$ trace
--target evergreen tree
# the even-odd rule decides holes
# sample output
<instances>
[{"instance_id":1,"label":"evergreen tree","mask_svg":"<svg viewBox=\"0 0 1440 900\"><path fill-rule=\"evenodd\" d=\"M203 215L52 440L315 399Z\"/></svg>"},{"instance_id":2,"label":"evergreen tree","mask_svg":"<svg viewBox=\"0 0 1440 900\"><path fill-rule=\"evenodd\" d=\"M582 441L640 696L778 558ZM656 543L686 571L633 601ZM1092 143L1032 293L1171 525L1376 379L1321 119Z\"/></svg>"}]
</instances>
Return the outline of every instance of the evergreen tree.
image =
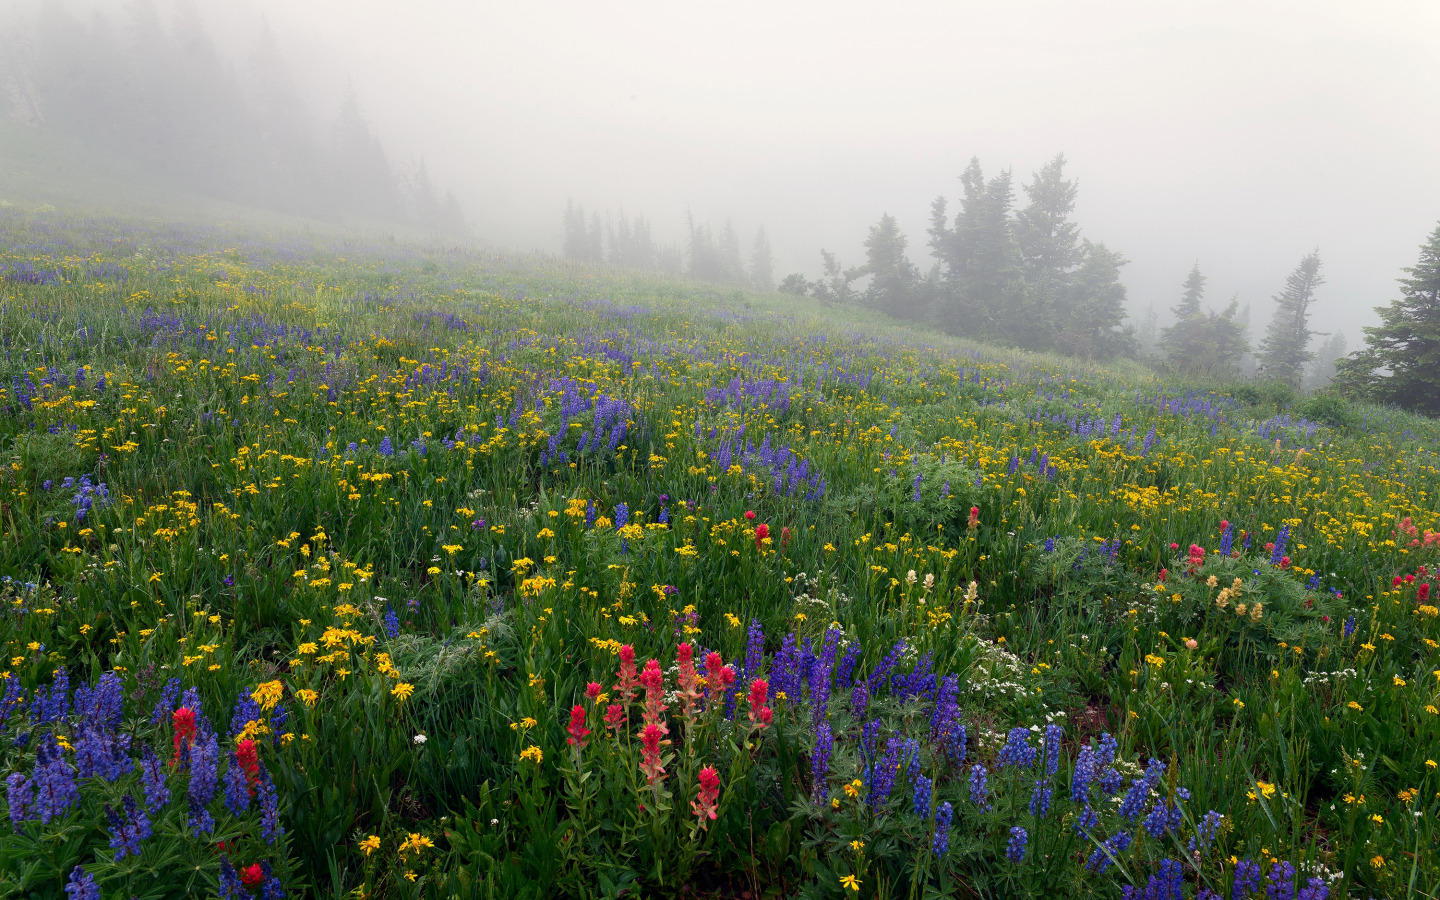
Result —
<instances>
[{"instance_id":1,"label":"evergreen tree","mask_svg":"<svg viewBox=\"0 0 1440 900\"><path fill-rule=\"evenodd\" d=\"M825 304L845 304L853 302L856 298L850 282L856 277L856 270L845 270L834 253L821 249L823 277L811 285L811 292Z\"/></svg>"},{"instance_id":2,"label":"evergreen tree","mask_svg":"<svg viewBox=\"0 0 1440 900\"><path fill-rule=\"evenodd\" d=\"M748 279L750 286L755 290L762 292L769 292L774 288L773 275L773 265L770 246L763 225L757 231L752 251Z\"/></svg>"},{"instance_id":3,"label":"evergreen tree","mask_svg":"<svg viewBox=\"0 0 1440 900\"><path fill-rule=\"evenodd\" d=\"M1226 309L1219 313L1209 312L1205 317L1196 356L1187 369L1215 376L1233 376L1237 370L1237 364L1249 351L1250 347L1245 335L1245 328L1237 318L1238 300L1233 298Z\"/></svg>"},{"instance_id":4,"label":"evergreen tree","mask_svg":"<svg viewBox=\"0 0 1440 900\"><path fill-rule=\"evenodd\" d=\"M947 296L938 312L939 324L951 331L969 331L1023 346L1042 344L1047 323L1035 321L1026 303L1022 254L1014 234L1011 214L1013 191L1010 172L1004 171L987 182L977 159L973 159L961 177L963 196L953 227L944 221L945 204L942 198L932 204L931 247L942 267Z\"/></svg>"},{"instance_id":5,"label":"evergreen tree","mask_svg":"<svg viewBox=\"0 0 1440 900\"><path fill-rule=\"evenodd\" d=\"M1334 379L1338 360L1346 355L1346 343L1343 333L1335 332L1330 334L1317 350L1313 361L1305 377L1304 390L1310 394L1328 388Z\"/></svg>"},{"instance_id":6,"label":"evergreen tree","mask_svg":"<svg viewBox=\"0 0 1440 900\"><path fill-rule=\"evenodd\" d=\"M1148 355L1158 353L1159 345L1158 316L1153 303L1149 303L1140 321L1136 334L1139 352Z\"/></svg>"},{"instance_id":7,"label":"evergreen tree","mask_svg":"<svg viewBox=\"0 0 1440 900\"><path fill-rule=\"evenodd\" d=\"M1030 203L1015 215L1015 237L1021 252L1026 286L1028 328L1036 330L1039 323L1050 324L1060 332L1075 333L1077 323L1072 320L1077 311L1067 307L1070 276L1082 257L1078 225L1070 220L1078 192L1078 184L1063 177L1064 155L1059 154L1033 175L1031 183L1023 186Z\"/></svg>"},{"instance_id":8,"label":"evergreen tree","mask_svg":"<svg viewBox=\"0 0 1440 900\"><path fill-rule=\"evenodd\" d=\"M913 288L920 274L906 256L907 239L893 216L886 213L871 228L865 244L867 262L853 273L858 277L870 276L870 281L863 295L864 302L873 308L897 317L915 318L915 311L912 304Z\"/></svg>"},{"instance_id":9,"label":"evergreen tree","mask_svg":"<svg viewBox=\"0 0 1440 900\"><path fill-rule=\"evenodd\" d=\"M1418 264L1403 270L1408 276L1400 279L1401 297L1377 309L1382 324L1363 329L1366 346L1341 362L1338 367L1336 382L1344 391L1384 403L1392 403L1423 415L1440 416L1440 224L1420 250Z\"/></svg>"},{"instance_id":10,"label":"evergreen tree","mask_svg":"<svg viewBox=\"0 0 1440 900\"><path fill-rule=\"evenodd\" d=\"M567 200L564 218L563 251L566 258L575 261L585 261L588 253L588 237L586 229L586 218L583 205L577 205L571 200Z\"/></svg>"},{"instance_id":11,"label":"evergreen tree","mask_svg":"<svg viewBox=\"0 0 1440 900\"><path fill-rule=\"evenodd\" d=\"M1072 276L1068 276L1064 294L1056 299L1066 311L1056 343L1057 348L1073 355L1106 358L1135 355L1137 348L1134 328L1125 325L1127 300L1125 287L1119 280L1119 269L1128 262L1121 254L1110 250L1102 243L1095 243L1085 240L1079 249L1080 265Z\"/></svg>"},{"instance_id":12,"label":"evergreen tree","mask_svg":"<svg viewBox=\"0 0 1440 900\"><path fill-rule=\"evenodd\" d=\"M1208 321L1201 306L1207 279L1199 270L1197 261L1193 266L1184 283L1180 300L1171 310L1175 320L1172 325L1162 329L1162 345L1167 361L1172 367L1185 368L1196 358L1206 339L1205 331Z\"/></svg>"},{"instance_id":13,"label":"evergreen tree","mask_svg":"<svg viewBox=\"0 0 1440 900\"><path fill-rule=\"evenodd\" d=\"M1316 289L1325 282L1319 273L1321 262L1316 249L1305 256L1288 278L1284 290L1274 297L1275 310L1258 355L1260 375L1299 388L1307 365L1314 356L1308 349L1313 333L1309 327L1310 308L1314 301Z\"/></svg>"},{"instance_id":14,"label":"evergreen tree","mask_svg":"<svg viewBox=\"0 0 1440 900\"><path fill-rule=\"evenodd\" d=\"M802 273L796 272L785 276L776 288L777 292L791 294L803 297L809 289L810 284Z\"/></svg>"}]
</instances>

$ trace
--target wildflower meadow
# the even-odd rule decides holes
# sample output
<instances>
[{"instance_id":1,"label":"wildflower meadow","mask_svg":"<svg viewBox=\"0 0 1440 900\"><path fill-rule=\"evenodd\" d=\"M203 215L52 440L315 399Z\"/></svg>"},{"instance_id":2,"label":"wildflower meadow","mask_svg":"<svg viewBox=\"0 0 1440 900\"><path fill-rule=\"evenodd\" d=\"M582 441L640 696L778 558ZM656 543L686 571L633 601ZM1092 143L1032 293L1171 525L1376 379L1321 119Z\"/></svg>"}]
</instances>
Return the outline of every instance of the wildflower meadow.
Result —
<instances>
[{"instance_id":1,"label":"wildflower meadow","mask_svg":"<svg viewBox=\"0 0 1440 900\"><path fill-rule=\"evenodd\" d=\"M0 640L1 894L36 898L285 897L1107 897L1229 900L1428 897L1440 890L1440 610L1440 424L1388 408L1298 402L1251 386L1169 382L1134 364L1107 366L968 343L796 296L751 294L568 263L391 240L0 209Z\"/></svg>"}]
</instances>

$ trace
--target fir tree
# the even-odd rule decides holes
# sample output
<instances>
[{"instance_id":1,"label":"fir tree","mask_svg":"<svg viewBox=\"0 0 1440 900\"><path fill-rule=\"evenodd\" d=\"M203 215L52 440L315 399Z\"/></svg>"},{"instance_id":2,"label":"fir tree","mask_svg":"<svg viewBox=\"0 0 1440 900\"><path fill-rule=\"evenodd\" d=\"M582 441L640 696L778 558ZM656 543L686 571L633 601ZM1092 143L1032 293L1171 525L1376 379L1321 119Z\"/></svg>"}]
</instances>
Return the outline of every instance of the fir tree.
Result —
<instances>
[{"instance_id":1,"label":"fir tree","mask_svg":"<svg viewBox=\"0 0 1440 900\"><path fill-rule=\"evenodd\" d=\"M1315 299L1315 291L1324 282L1319 273L1321 262L1316 249L1305 256L1288 278L1284 290L1274 297L1275 311L1258 354L1259 371L1262 376L1282 382L1298 388L1313 354L1308 349L1313 332L1309 328L1310 308Z\"/></svg>"},{"instance_id":2,"label":"fir tree","mask_svg":"<svg viewBox=\"0 0 1440 900\"><path fill-rule=\"evenodd\" d=\"M1094 243L1084 240L1079 251L1080 265L1070 277L1064 293L1058 299L1065 316L1056 324L1063 329L1055 341L1057 348L1075 355L1105 358L1135 355L1137 348L1134 328L1125 325L1127 300L1125 286L1119 281L1119 270L1128 262L1120 253L1110 250L1102 243Z\"/></svg>"},{"instance_id":3,"label":"fir tree","mask_svg":"<svg viewBox=\"0 0 1440 900\"><path fill-rule=\"evenodd\" d=\"M1026 314L1032 325L1051 323L1061 333L1075 332L1074 311L1068 307L1068 289L1072 272L1083 258L1078 225L1070 220L1078 192L1078 184L1063 177L1064 155L1059 154L1032 176L1032 181L1023 188L1029 200L1028 206L1016 213L1014 231L1021 252L1028 304Z\"/></svg>"},{"instance_id":4,"label":"fir tree","mask_svg":"<svg viewBox=\"0 0 1440 900\"><path fill-rule=\"evenodd\" d=\"M885 213L870 230L864 245L866 249L866 264L855 271L856 277L869 276L870 280L863 297L865 303L873 308L897 317L914 318L915 312L912 306L913 287L918 278L918 272L906 255L907 239L892 215Z\"/></svg>"},{"instance_id":5,"label":"fir tree","mask_svg":"<svg viewBox=\"0 0 1440 900\"><path fill-rule=\"evenodd\" d=\"M1207 320L1201 305L1207 279L1199 270L1197 261L1193 266L1184 283L1180 300L1171 310L1175 320L1173 324L1162 329L1161 343L1167 360L1173 367L1186 368L1196 357L1204 342Z\"/></svg>"},{"instance_id":6,"label":"fir tree","mask_svg":"<svg viewBox=\"0 0 1440 900\"><path fill-rule=\"evenodd\" d=\"M770 246L763 225L757 231L752 251L748 276L749 285L755 290L762 292L769 292L774 289L773 274L773 265Z\"/></svg>"},{"instance_id":7,"label":"fir tree","mask_svg":"<svg viewBox=\"0 0 1440 900\"><path fill-rule=\"evenodd\" d=\"M1440 416L1440 224L1420 250L1418 264L1403 270L1409 276L1399 279L1402 296L1384 307L1376 307L1382 324L1363 329L1366 346L1341 362L1338 367L1336 382L1346 392L1384 403L1390 403L1428 416Z\"/></svg>"},{"instance_id":8,"label":"fir tree","mask_svg":"<svg viewBox=\"0 0 1440 900\"><path fill-rule=\"evenodd\" d=\"M1346 355L1346 343L1343 333L1336 332L1329 335L1316 351L1314 359L1305 377L1304 390L1309 394L1328 388L1334 379L1338 361Z\"/></svg>"}]
</instances>

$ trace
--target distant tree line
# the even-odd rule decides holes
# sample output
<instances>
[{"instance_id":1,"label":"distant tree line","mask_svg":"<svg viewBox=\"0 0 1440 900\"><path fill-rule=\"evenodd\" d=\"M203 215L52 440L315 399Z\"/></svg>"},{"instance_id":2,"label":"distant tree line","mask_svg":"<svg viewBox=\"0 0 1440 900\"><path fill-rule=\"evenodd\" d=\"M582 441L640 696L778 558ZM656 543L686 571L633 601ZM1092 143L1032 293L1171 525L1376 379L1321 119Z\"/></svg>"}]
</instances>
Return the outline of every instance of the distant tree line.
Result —
<instances>
[{"instance_id":1,"label":"distant tree line","mask_svg":"<svg viewBox=\"0 0 1440 900\"><path fill-rule=\"evenodd\" d=\"M262 30L245 66L224 59L206 33L194 4L181 4L172 20L164 21L151 4L139 1L114 18L98 11L81 19L57 3L45 3L34 20L6 19L0 26L0 110L10 119L48 130L137 163L188 190L229 200L313 217L359 217L411 222L446 231L462 231L465 221L453 193L439 193L422 161L406 172L394 167L350 90L329 119L315 116L301 99L269 28Z\"/></svg>"},{"instance_id":2,"label":"distant tree line","mask_svg":"<svg viewBox=\"0 0 1440 900\"><path fill-rule=\"evenodd\" d=\"M948 198L940 196L932 203L928 235L932 264L926 273L907 257L908 240L891 214L884 213L865 238L865 264L848 268L831 252L821 249L822 273L815 281L795 272L780 281L781 292L814 296L827 303L858 303L897 317L933 324L951 333L1033 350L1047 350L1089 358L1140 357L1174 371L1225 378L1258 377L1312 390L1326 386L1335 375L1335 360L1345 354L1344 336L1333 333L1313 352L1310 313L1321 279L1319 251L1306 255L1275 299L1275 314L1257 351L1251 353L1248 306L1242 310L1237 298L1218 311L1204 306L1205 277L1195 265L1185 281L1170 325L1161 329L1152 306L1138 327L1128 322L1127 295L1119 273L1128 260L1102 243L1085 239L1073 217L1079 185L1064 175L1065 159L1062 153L1040 168L1022 188L1025 205L1017 205L1011 172L1004 170L988 178L975 158L960 177L962 194L952 217Z\"/></svg>"},{"instance_id":3,"label":"distant tree line","mask_svg":"<svg viewBox=\"0 0 1440 900\"><path fill-rule=\"evenodd\" d=\"M627 217L624 212L602 219L598 212L585 213L584 205L568 200L563 218L563 251L566 258L576 261L657 272L764 292L774 290L771 249L763 226L758 229L746 261L742 255L741 239L729 219L718 230L708 223L697 222L691 212L686 214L686 241L683 248L676 244L659 244L653 239L651 223L642 216Z\"/></svg>"},{"instance_id":4,"label":"distant tree line","mask_svg":"<svg viewBox=\"0 0 1440 900\"><path fill-rule=\"evenodd\" d=\"M1079 186L1064 176L1065 157L1060 154L1036 172L1023 188L1027 203L1017 209L1012 174L1006 169L987 179L977 158L960 177L962 193L952 219L948 198L942 196L933 201L928 234L932 265L924 274L907 256L908 239L888 212L871 228L865 242L866 263L846 269L832 253L822 250L822 277L812 282L797 272L781 282L782 291L810 294L832 303L857 302L898 317L931 323L952 333L1034 350L1054 350L1086 357L1130 356L1138 351L1134 328L1126 323L1126 292L1118 277L1126 258L1102 244L1083 238L1072 216Z\"/></svg>"}]
</instances>

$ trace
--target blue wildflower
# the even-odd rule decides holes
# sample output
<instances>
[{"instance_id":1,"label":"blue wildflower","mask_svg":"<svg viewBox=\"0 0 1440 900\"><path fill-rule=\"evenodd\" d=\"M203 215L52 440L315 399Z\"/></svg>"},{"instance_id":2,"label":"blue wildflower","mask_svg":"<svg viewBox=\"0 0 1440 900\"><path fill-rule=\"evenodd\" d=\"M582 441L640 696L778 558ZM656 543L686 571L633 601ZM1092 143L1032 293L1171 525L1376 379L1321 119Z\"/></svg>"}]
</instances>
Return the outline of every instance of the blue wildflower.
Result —
<instances>
[{"instance_id":1,"label":"blue wildflower","mask_svg":"<svg viewBox=\"0 0 1440 900\"><path fill-rule=\"evenodd\" d=\"M923 775L917 775L914 779L912 810L921 820L928 820L931 812L932 794L932 780Z\"/></svg>"},{"instance_id":2,"label":"blue wildflower","mask_svg":"<svg viewBox=\"0 0 1440 900\"><path fill-rule=\"evenodd\" d=\"M983 810L988 811L992 808L988 798L988 770L981 764L977 763L972 768L969 782L972 801Z\"/></svg>"},{"instance_id":3,"label":"blue wildflower","mask_svg":"<svg viewBox=\"0 0 1440 900\"><path fill-rule=\"evenodd\" d=\"M33 783L21 773L15 772L6 777L8 814L15 831L20 831L20 823L36 817L35 802L35 793Z\"/></svg>"},{"instance_id":4,"label":"blue wildflower","mask_svg":"<svg viewBox=\"0 0 1440 900\"><path fill-rule=\"evenodd\" d=\"M1011 828L1009 832L1010 836L1006 848L1006 857L1012 862L1017 863L1022 861L1026 853L1028 842L1028 832L1022 827L1016 826Z\"/></svg>"},{"instance_id":5,"label":"blue wildflower","mask_svg":"<svg viewBox=\"0 0 1440 900\"><path fill-rule=\"evenodd\" d=\"M947 801L941 804L937 811L935 822L935 829L932 844L932 850L937 857L943 857L948 853L949 839L949 833L953 816L953 809L951 804Z\"/></svg>"},{"instance_id":6,"label":"blue wildflower","mask_svg":"<svg viewBox=\"0 0 1440 900\"><path fill-rule=\"evenodd\" d=\"M146 806L149 811L156 811L165 805L170 800L170 792L166 782L165 766L147 743L141 759L136 761L136 768L140 771Z\"/></svg>"},{"instance_id":7,"label":"blue wildflower","mask_svg":"<svg viewBox=\"0 0 1440 900\"><path fill-rule=\"evenodd\" d=\"M118 861L127 855L139 855L141 842L150 837L152 833L150 821L133 797L128 794L123 797L124 819L109 804L104 808L110 825L111 838L109 846L116 851L114 858Z\"/></svg>"},{"instance_id":8,"label":"blue wildflower","mask_svg":"<svg viewBox=\"0 0 1440 900\"><path fill-rule=\"evenodd\" d=\"M101 895L99 887L92 876L84 870L82 866L77 865L72 871L65 887L69 900L101 900Z\"/></svg>"}]
</instances>

